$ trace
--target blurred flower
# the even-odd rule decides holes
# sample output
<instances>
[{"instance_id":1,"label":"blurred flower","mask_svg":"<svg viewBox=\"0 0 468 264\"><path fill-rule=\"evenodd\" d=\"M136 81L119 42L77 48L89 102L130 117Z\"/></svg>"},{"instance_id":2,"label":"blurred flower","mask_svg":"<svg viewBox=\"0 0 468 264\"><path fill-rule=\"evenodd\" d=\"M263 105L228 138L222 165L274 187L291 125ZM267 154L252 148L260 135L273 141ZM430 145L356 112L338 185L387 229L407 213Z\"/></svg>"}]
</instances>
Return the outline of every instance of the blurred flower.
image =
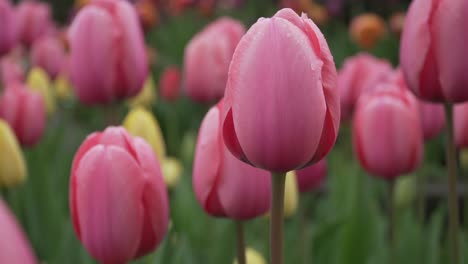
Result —
<instances>
[{"instance_id":1,"label":"blurred flower","mask_svg":"<svg viewBox=\"0 0 468 264\"><path fill-rule=\"evenodd\" d=\"M51 9L49 4L44 2L38 1L27 0L25 1L20 1L18 6L16 15L17 17L18 32L20 41L27 46L31 45L38 39L54 31L54 25L52 19Z\"/></svg>"},{"instance_id":2,"label":"blurred flower","mask_svg":"<svg viewBox=\"0 0 468 264\"><path fill-rule=\"evenodd\" d=\"M237 8L241 6L245 1L246 0L218 0L217 3L217 4L221 9L225 9L227 10Z\"/></svg>"},{"instance_id":3,"label":"blurred flower","mask_svg":"<svg viewBox=\"0 0 468 264\"><path fill-rule=\"evenodd\" d=\"M126 1L102 0L95 0L80 10L69 29L70 55L70 77L76 94L81 102L89 105L109 103L115 100L136 96L141 90L148 74L148 60L142 31L134 7Z\"/></svg>"},{"instance_id":4,"label":"blurred flower","mask_svg":"<svg viewBox=\"0 0 468 264\"><path fill-rule=\"evenodd\" d=\"M393 14L392 15L389 20L389 24L391 32L396 36L399 37L401 34L402 33L405 21L406 13L404 12L397 12Z\"/></svg>"},{"instance_id":5,"label":"blurred flower","mask_svg":"<svg viewBox=\"0 0 468 264\"><path fill-rule=\"evenodd\" d=\"M306 12L312 21L318 25L324 25L329 19L329 17L327 9L323 6L319 4L308 2L309 4L307 7Z\"/></svg>"},{"instance_id":6,"label":"blurred flower","mask_svg":"<svg viewBox=\"0 0 468 264\"><path fill-rule=\"evenodd\" d=\"M177 67L173 66L169 66L171 67L167 67L161 75L159 85L160 93L161 97L167 101L172 101L176 100L179 96L181 84L181 75L180 71Z\"/></svg>"},{"instance_id":7,"label":"blurred flower","mask_svg":"<svg viewBox=\"0 0 468 264\"><path fill-rule=\"evenodd\" d=\"M199 0L197 1L199 12L200 10L201 14L205 16L205 17L209 17L213 15L217 0Z\"/></svg>"},{"instance_id":8,"label":"blurred flower","mask_svg":"<svg viewBox=\"0 0 468 264\"><path fill-rule=\"evenodd\" d=\"M74 158L71 172L70 187L70 208L75 231L79 239L91 255L101 263L126 263L131 260L150 253L162 240L167 232L169 219L169 208L167 192L161 173L159 163L150 146L143 139L130 136L123 128L115 127L109 127L103 132L94 133L87 137L78 150Z\"/></svg>"},{"instance_id":9,"label":"blurred flower","mask_svg":"<svg viewBox=\"0 0 468 264\"><path fill-rule=\"evenodd\" d=\"M324 159L315 164L300 170L296 171L298 186L301 193L312 191L318 188L324 182L327 172L327 166L326 159Z\"/></svg>"},{"instance_id":10,"label":"blurred flower","mask_svg":"<svg viewBox=\"0 0 468 264\"><path fill-rule=\"evenodd\" d=\"M26 165L21 149L15 136L12 130L7 122L1 119L0 120L0 187L10 187L24 182L26 178L27 170ZM0 249L0 263L14 263L12 262L4 262L5 258L2 258L5 248L3 245ZM2 241L5 241L6 238L3 232L6 230L2 230ZM6 228L5 226L1 225L0 228ZM0 211L0 219L2 214Z\"/></svg>"},{"instance_id":11,"label":"blurred flower","mask_svg":"<svg viewBox=\"0 0 468 264\"><path fill-rule=\"evenodd\" d=\"M165 158L162 162L162 171L164 179L165 182L169 189L173 188L180 182L180 178L183 172L183 167L179 160L175 159L177 158L170 157L169 158Z\"/></svg>"},{"instance_id":12,"label":"blurred flower","mask_svg":"<svg viewBox=\"0 0 468 264\"><path fill-rule=\"evenodd\" d=\"M71 86L70 82L66 74L59 74L55 80L54 83L55 93L58 99L62 101L64 101L69 99L74 96L73 95L73 90Z\"/></svg>"},{"instance_id":13,"label":"blurred flower","mask_svg":"<svg viewBox=\"0 0 468 264\"><path fill-rule=\"evenodd\" d=\"M304 15L300 17L290 9L281 9L275 16L258 20L244 36L237 47L231 62L225 97L225 106L223 114L223 136L225 144L236 157L257 167L278 172L291 170L308 166L322 159L330 150L334 144L338 133L340 110L338 90L336 86L337 75L333 59L323 35L313 22Z\"/></svg>"},{"instance_id":14,"label":"blurred flower","mask_svg":"<svg viewBox=\"0 0 468 264\"><path fill-rule=\"evenodd\" d=\"M341 15L343 10L344 2L347 0L326 0L325 3L328 13L330 16L337 17Z\"/></svg>"},{"instance_id":15,"label":"blurred flower","mask_svg":"<svg viewBox=\"0 0 468 264\"><path fill-rule=\"evenodd\" d=\"M217 100L223 96L225 88L230 62L235 49L245 30L244 26L238 21L228 18L220 18L210 24L192 38L185 48L184 65L184 75L187 94L195 101L206 102Z\"/></svg>"},{"instance_id":16,"label":"blurred flower","mask_svg":"<svg viewBox=\"0 0 468 264\"><path fill-rule=\"evenodd\" d=\"M371 13L367 13L354 17L350 26L350 35L353 40L361 47L365 49L371 49L385 36L387 32L385 22L381 17L375 14Z\"/></svg>"},{"instance_id":17,"label":"blurred flower","mask_svg":"<svg viewBox=\"0 0 468 264\"><path fill-rule=\"evenodd\" d=\"M135 7L136 9L142 26L145 31L149 30L155 26L158 22L159 18L159 15L158 10L155 4L152 0L137 0L135 3Z\"/></svg>"},{"instance_id":18,"label":"blurred flower","mask_svg":"<svg viewBox=\"0 0 468 264\"><path fill-rule=\"evenodd\" d=\"M31 61L33 66L39 67L45 70L53 80L57 76L64 66L67 60L65 51L61 41L57 37L51 36L47 36L39 39L34 42L32 46L31 53Z\"/></svg>"},{"instance_id":19,"label":"blurred flower","mask_svg":"<svg viewBox=\"0 0 468 264\"><path fill-rule=\"evenodd\" d=\"M197 199L203 209L210 215L220 217L227 217L238 220L247 220L265 214L268 210L270 206L271 179L268 172L251 166L238 160L230 153L222 142L221 125L221 117L222 101L219 104L211 108L203 120L199 131L193 166L193 188Z\"/></svg>"},{"instance_id":20,"label":"blurred flower","mask_svg":"<svg viewBox=\"0 0 468 264\"><path fill-rule=\"evenodd\" d=\"M4 87L15 84L16 83L23 83L25 78L24 70L23 69L19 61L18 61L12 57L10 57L4 56L0 61L0 86L4 86Z\"/></svg>"},{"instance_id":21,"label":"blurred flower","mask_svg":"<svg viewBox=\"0 0 468 264\"><path fill-rule=\"evenodd\" d=\"M416 187L416 180L415 178L410 176L405 176L407 177L401 177L397 179L395 187L394 201L396 208L406 208L410 207L415 198L417 192Z\"/></svg>"},{"instance_id":22,"label":"blurred flower","mask_svg":"<svg viewBox=\"0 0 468 264\"><path fill-rule=\"evenodd\" d=\"M401 67L408 85L415 95L425 101L458 103L468 101L468 77L467 73L468 63L468 52L465 52L468 41L468 36L465 29L467 24L468 10L466 0L442 0L438 1L414 0L409 7L401 39L400 52Z\"/></svg>"},{"instance_id":23,"label":"blurred flower","mask_svg":"<svg viewBox=\"0 0 468 264\"><path fill-rule=\"evenodd\" d=\"M0 198L0 233L2 234L2 238L0 241L0 263L19 264L37 264L38 262L34 254L34 252L19 224L15 218L13 214L9 209L4 201Z\"/></svg>"},{"instance_id":24,"label":"blurred flower","mask_svg":"<svg viewBox=\"0 0 468 264\"><path fill-rule=\"evenodd\" d=\"M292 217L296 212L298 207L299 199L299 195L297 179L296 173L295 171L291 171L286 174L285 186L284 201L284 217L287 218Z\"/></svg>"},{"instance_id":25,"label":"blurred flower","mask_svg":"<svg viewBox=\"0 0 468 264\"><path fill-rule=\"evenodd\" d=\"M89 4L92 0L75 0L75 1L74 5L76 9L80 9L85 6Z\"/></svg>"},{"instance_id":26,"label":"blurred flower","mask_svg":"<svg viewBox=\"0 0 468 264\"><path fill-rule=\"evenodd\" d=\"M150 108L156 101L156 92L155 83L153 78L150 74L145 82L142 90L134 97L129 99L129 105L132 107L138 107L138 106Z\"/></svg>"},{"instance_id":27,"label":"blurred flower","mask_svg":"<svg viewBox=\"0 0 468 264\"><path fill-rule=\"evenodd\" d=\"M415 98L409 91L391 83L382 84L373 91L362 96L359 100L353 122L353 136L354 150L359 160L362 167L371 174L389 180L393 180L397 177L414 171L421 163L423 152L423 140L419 116L419 109Z\"/></svg>"},{"instance_id":28,"label":"blurred flower","mask_svg":"<svg viewBox=\"0 0 468 264\"><path fill-rule=\"evenodd\" d=\"M15 84L7 87L0 98L0 118L1 118L8 122L14 131L21 145L28 146L33 146L40 140L44 132L46 120L46 115L44 102L39 93L25 87L21 84Z\"/></svg>"},{"instance_id":29,"label":"blurred flower","mask_svg":"<svg viewBox=\"0 0 468 264\"><path fill-rule=\"evenodd\" d=\"M468 147L468 103L462 103L464 104L459 104L455 105L454 110L454 134L456 146L460 149L463 149Z\"/></svg>"},{"instance_id":30,"label":"blurred flower","mask_svg":"<svg viewBox=\"0 0 468 264\"><path fill-rule=\"evenodd\" d=\"M379 59L367 53L360 53L345 60L338 74L338 89L340 94L341 114L341 120L346 121L352 118L355 106L359 98L363 93L368 92L375 88L380 83L389 80L393 73L392 65L387 61L383 59Z\"/></svg>"},{"instance_id":31,"label":"blurred flower","mask_svg":"<svg viewBox=\"0 0 468 264\"><path fill-rule=\"evenodd\" d=\"M259 252L252 248L248 247L247 247L245 251L246 263L247 264L267 264L266 260L265 259ZM237 258L234 262L234 264L238 264Z\"/></svg>"},{"instance_id":32,"label":"blurred flower","mask_svg":"<svg viewBox=\"0 0 468 264\"><path fill-rule=\"evenodd\" d=\"M51 82L47 74L43 69L37 67L33 67L30 71L27 77L27 86L34 91L39 92L43 99L46 107L47 112L49 115L55 112L56 108L56 103L52 88Z\"/></svg>"},{"instance_id":33,"label":"blurred flower","mask_svg":"<svg viewBox=\"0 0 468 264\"><path fill-rule=\"evenodd\" d=\"M0 30L1 33L0 38L0 57L5 54L9 52L16 44L17 40L17 26L15 12L13 7L11 4L10 0L0 0L0 19L1 17Z\"/></svg>"}]
</instances>

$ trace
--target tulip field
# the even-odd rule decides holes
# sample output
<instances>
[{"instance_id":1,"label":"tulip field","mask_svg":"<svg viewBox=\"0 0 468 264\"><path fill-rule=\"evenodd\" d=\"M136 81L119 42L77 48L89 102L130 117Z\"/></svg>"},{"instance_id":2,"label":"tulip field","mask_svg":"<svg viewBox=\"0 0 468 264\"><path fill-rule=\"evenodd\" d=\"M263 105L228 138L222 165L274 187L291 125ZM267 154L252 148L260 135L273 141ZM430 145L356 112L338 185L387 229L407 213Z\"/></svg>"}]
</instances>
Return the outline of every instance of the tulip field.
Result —
<instances>
[{"instance_id":1,"label":"tulip field","mask_svg":"<svg viewBox=\"0 0 468 264\"><path fill-rule=\"evenodd\" d=\"M0 0L0 264L340 264L468 264L468 52L468 0L34 0L33 0Z\"/></svg>"}]
</instances>

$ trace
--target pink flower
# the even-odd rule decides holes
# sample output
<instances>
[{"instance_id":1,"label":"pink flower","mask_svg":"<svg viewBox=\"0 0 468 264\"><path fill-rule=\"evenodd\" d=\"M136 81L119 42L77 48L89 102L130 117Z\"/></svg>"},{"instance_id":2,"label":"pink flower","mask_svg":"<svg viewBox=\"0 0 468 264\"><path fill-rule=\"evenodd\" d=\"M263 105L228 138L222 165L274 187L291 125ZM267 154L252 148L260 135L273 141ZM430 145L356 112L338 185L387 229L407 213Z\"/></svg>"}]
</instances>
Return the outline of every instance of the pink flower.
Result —
<instances>
[{"instance_id":1,"label":"pink flower","mask_svg":"<svg viewBox=\"0 0 468 264\"><path fill-rule=\"evenodd\" d=\"M409 91L391 83L382 84L373 92L363 95L359 100L353 122L353 137L354 149L362 167L372 174L388 180L393 180L398 176L414 171L420 164L422 159L423 149L423 140L417 103L415 98Z\"/></svg>"},{"instance_id":2,"label":"pink flower","mask_svg":"<svg viewBox=\"0 0 468 264\"><path fill-rule=\"evenodd\" d=\"M166 100L169 101L173 101L177 99L179 97L181 82L180 70L177 67L173 66L165 69L160 78L159 85L160 92L162 97Z\"/></svg>"},{"instance_id":3,"label":"pink flower","mask_svg":"<svg viewBox=\"0 0 468 264\"><path fill-rule=\"evenodd\" d=\"M257 167L278 172L284 172L305 167L322 159L330 150L334 144L338 132L340 111L338 91L336 87L336 69L326 41L320 31L313 22L304 15L300 18L292 9L283 9L271 18L262 18L252 26L239 43L231 62L225 98L225 109L223 115L223 134L226 145L235 156Z\"/></svg>"},{"instance_id":4,"label":"pink flower","mask_svg":"<svg viewBox=\"0 0 468 264\"><path fill-rule=\"evenodd\" d=\"M26 0L27 1L21 1L18 6L17 13L18 36L21 42L29 47L36 40L54 30L54 23L53 25L51 10L49 4L43 2Z\"/></svg>"},{"instance_id":5,"label":"pink flower","mask_svg":"<svg viewBox=\"0 0 468 264\"><path fill-rule=\"evenodd\" d=\"M142 32L135 9L131 4L123 0L95 0L83 8L74 19L69 31L70 51L70 71L71 79L78 97L84 104L91 104L108 103L116 99L121 99L135 96L142 88L148 73L148 60Z\"/></svg>"},{"instance_id":6,"label":"pink flower","mask_svg":"<svg viewBox=\"0 0 468 264\"><path fill-rule=\"evenodd\" d=\"M318 188L324 182L327 172L327 163L325 159L324 159L315 164L300 170L296 171L297 178L299 190L302 193L312 191Z\"/></svg>"},{"instance_id":7,"label":"pink flower","mask_svg":"<svg viewBox=\"0 0 468 264\"><path fill-rule=\"evenodd\" d=\"M187 94L195 101L206 102L217 100L223 97L227 79L230 62L235 49L239 41L245 32L244 26L239 22L229 18L220 18L195 35L185 48L184 67L184 75Z\"/></svg>"},{"instance_id":8,"label":"pink flower","mask_svg":"<svg viewBox=\"0 0 468 264\"><path fill-rule=\"evenodd\" d=\"M468 103L464 103L462 104L457 104L454 108L454 134L456 146L461 149L464 148L468 147Z\"/></svg>"},{"instance_id":9,"label":"pink flower","mask_svg":"<svg viewBox=\"0 0 468 264\"><path fill-rule=\"evenodd\" d=\"M221 132L221 120L222 102L211 108L205 117L201 125L198 138L195 155L193 177L193 181L194 191L197 199L206 212L214 216L227 217L239 220L244 220L253 218L264 214L269 210L270 204L270 177L269 172L252 167L238 160L228 151L223 142Z\"/></svg>"},{"instance_id":10,"label":"pink flower","mask_svg":"<svg viewBox=\"0 0 468 264\"><path fill-rule=\"evenodd\" d=\"M468 42L468 35L465 28L468 24L468 0L414 0L411 4L406 17L401 42L400 56L401 66L410 89L420 98L427 101L440 102L462 102L468 100L468 76L467 72L468 66L468 54L465 47Z\"/></svg>"},{"instance_id":11,"label":"pink flower","mask_svg":"<svg viewBox=\"0 0 468 264\"><path fill-rule=\"evenodd\" d=\"M34 146L41 138L45 128L46 118L45 105L43 99L37 92L33 91L19 83L15 83L15 84L8 86L0 98L0 118L4 119L13 129L21 145L28 146Z\"/></svg>"},{"instance_id":12,"label":"pink flower","mask_svg":"<svg viewBox=\"0 0 468 264\"><path fill-rule=\"evenodd\" d=\"M4 86L5 87L12 85L16 83L23 83L25 79L25 74L20 62L11 57L5 57L0 60L0 86Z\"/></svg>"},{"instance_id":13,"label":"pink flower","mask_svg":"<svg viewBox=\"0 0 468 264\"><path fill-rule=\"evenodd\" d=\"M133 138L122 127L111 127L102 132L94 133L87 137L75 155L72 166L70 185L70 206L75 232L85 247L94 258L102 263L126 263L131 260L149 253L160 243L167 231L169 218L169 209L167 193L158 161L150 145L140 138Z\"/></svg>"},{"instance_id":14,"label":"pink flower","mask_svg":"<svg viewBox=\"0 0 468 264\"><path fill-rule=\"evenodd\" d=\"M50 36L46 36L37 40L33 44L31 54L31 61L34 66L38 66L42 68L53 78L57 76L64 66L66 59L66 54L62 42L58 38Z\"/></svg>"},{"instance_id":15,"label":"pink flower","mask_svg":"<svg viewBox=\"0 0 468 264\"><path fill-rule=\"evenodd\" d=\"M16 45L17 39L17 29L16 18L14 10L9 0L0 0L0 19L1 17L0 24L0 56L1 56L8 52Z\"/></svg>"},{"instance_id":16,"label":"pink flower","mask_svg":"<svg viewBox=\"0 0 468 264\"><path fill-rule=\"evenodd\" d=\"M13 214L2 199L0 199L0 233L2 234L2 238L0 241L0 263L10 263L33 264L37 264L38 262L29 243L27 239L16 220Z\"/></svg>"}]
</instances>

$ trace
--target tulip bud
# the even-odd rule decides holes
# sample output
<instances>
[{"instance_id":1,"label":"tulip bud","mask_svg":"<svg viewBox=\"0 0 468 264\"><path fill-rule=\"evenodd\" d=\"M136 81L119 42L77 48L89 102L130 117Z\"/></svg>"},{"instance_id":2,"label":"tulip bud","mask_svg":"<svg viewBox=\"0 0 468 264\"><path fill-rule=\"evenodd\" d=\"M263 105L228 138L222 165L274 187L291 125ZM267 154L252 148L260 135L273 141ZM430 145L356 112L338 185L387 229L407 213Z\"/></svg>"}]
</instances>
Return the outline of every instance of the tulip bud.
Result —
<instances>
[{"instance_id":1,"label":"tulip bud","mask_svg":"<svg viewBox=\"0 0 468 264\"><path fill-rule=\"evenodd\" d=\"M401 39L400 57L401 67L408 85L415 95L424 101L458 103L468 101L468 77L467 73L468 63L468 54L465 47L468 42L468 36L465 29L467 24L468 8L466 0L441 0L437 1L413 0L408 10Z\"/></svg>"},{"instance_id":2,"label":"tulip bud","mask_svg":"<svg viewBox=\"0 0 468 264\"><path fill-rule=\"evenodd\" d=\"M34 146L41 138L45 128L46 119L45 104L40 94L19 84L8 86L0 98L0 117L9 123L12 128L15 132L16 136L21 144L25 146Z\"/></svg>"},{"instance_id":3,"label":"tulip bud","mask_svg":"<svg viewBox=\"0 0 468 264\"><path fill-rule=\"evenodd\" d=\"M0 24L0 32L2 32L0 36L0 57L5 54L9 52L15 45L17 41L17 26L15 12L13 7L11 4L10 0L0 0L0 17L2 18L2 22Z\"/></svg>"},{"instance_id":4,"label":"tulip bud","mask_svg":"<svg viewBox=\"0 0 468 264\"><path fill-rule=\"evenodd\" d=\"M150 108L156 101L157 100L155 84L154 80L150 75L145 82L143 88L140 92L139 94L129 100L129 105L132 107L139 107L137 106Z\"/></svg>"},{"instance_id":5,"label":"tulip bud","mask_svg":"<svg viewBox=\"0 0 468 264\"><path fill-rule=\"evenodd\" d=\"M44 70L40 68L34 67L36 68L31 69L27 77L27 84L33 91L37 91L40 94L44 101L46 106L47 112L49 115L55 112L56 108L56 104L52 89L51 82L48 76Z\"/></svg>"},{"instance_id":6,"label":"tulip bud","mask_svg":"<svg viewBox=\"0 0 468 264\"><path fill-rule=\"evenodd\" d=\"M67 58L66 57L65 51L61 41L57 37L47 36L39 39L34 42L32 46L31 53L31 61L33 66L41 68L47 72L49 76L53 79L57 76L64 66Z\"/></svg>"},{"instance_id":7,"label":"tulip bud","mask_svg":"<svg viewBox=\"0 0 468 264\"><path fill-rule=\"evenodd\" d=\"M165 183L169 189L172 189L179 183L183 170L182 164L176 158L168 157L170 158L165 158L163 162L162 163L162 171Z\"/></svg>"},{"instance_id":8,"label":"tulip bud","mask_svg":"<svg viewBox=\"0 0 468 264\"><path fill-rule=\"evenodd\" d=\"M361 47L367 49L372 49L377 43L380 40L385 36L387 32L386 30L385 21L379 16L375 14L371 13L365 13L367 14L362 14L354 18L353 19L350 26L350 35L353 40Z\"/></svg>"},{"instance_id":9,"label":"tulip bud","mask_svg":"<svg viewBox=\"0 0 468 264\"><path fill-rule=\"evenodd\" d=\"M236 159L227 149L222 141L221 128L221 117L222 101L219 104L211 108L204 118L200 127L194 161L193 168L193 186L196 198L204 210L210 215L220 217L227 217L238 220L247 220L265 214L268 210L270 206L271 181L269 172L255 168Z\"/></svg>"},{"instance_id":10,"label":"tulip bud","mask_svg":"<svg viewBox=\"0 0 468 264\"><path fill-rule=\"evenodd\" d=\"M298 206L299 200L299 196L297 180L296 172L295 171L291 171L286 174L285 186L284 201L284 217L287 218L291 217L296 213Z\"/></svg>"},{"instance_id":11,"label":"tulip bud","mask_svg":"<svg viewBox=\"0 0 468 264\"><path fill-rule=\"evenodd\" d=\"M148 60L142 32L135 9L129 2L121 0L94 0L78 12L69 29L70 55L70 77L74 88L79 100L87 105L109 103L116 100L136 96L141 90L148 74Z\"/></svg>"},{"instance_id":12,"label":"tulip bud","mask_svg":"<svg viewBox=\"0 0 468 264\"><path fill-rule=\"evenodd\" d=\"M245 30L244 26L238 21L228 18L220 18L206 27L192 38L185 48L184 65L184 75L187 94L194 100L200 102L207 102L220 99L224 94L229 67L230 62L235 49Z\"/></svg>"},{"instance_id":13,"label":"tulip bud","mask_svg":"<svg viewBox=\"0 0 468 264\"><path fill-rule=\"evenodd\" d=\"M223 136L225 144L234 156L257 167L277 172L284 172L305 167L320 160L330 151L337 137L340 116L339 95L336 86L336 70L333 59L323 35L314 23L304 15L300 17L290 9L281 9L275 16L258 20L248 31L239 43L231 62L225 97L225 103L223 115Z\"/></svg>"},{"instance_id":14,"label":"tulip bud","mask_svg":"<svg viewBox=\"0 0 468 264\"><path fill-rule=\"evenodd\" d=\"M22 230L15 217L6 204L1 198L0 200L0 233L2 234L2 238L0 241L0 263L20 264L38 264L38 261L34 255L34 251L33 250L28 242L27 238ZM0 128L1 126L1 120L0 122Z\"/></svg>"},{"instance_id":15,"label":"tulip bud","mask_svg":"<svg viewBox=\"0 0 468 264\"><path fill-rule=\"evenodd\" d=\"M246 263L247 264L267 264L266 260L265 259L259 252L252 248L248 247L247 247L245 251ZM236 260L235 259L234 264L238 264L238 261Z\"/></svg>"},{"instance_id":16,"label":"tulip bud","mask_svg":"<svg viewBox=\"0 0 468 264\"><path fill-rule=\"evenodd\" d=\"M13 186L24 182L27 174L25 162L21 149L13 132L7 122L1 119L0 120L0 186L5 187ZM0 260L2 260L2 250L0 247ZM4 226L0 226L0 228L5 228ZM6 239L3 234L2 238ZM3 263L8 263L6 262L0 262Z\"/></svg>"},{"instance_id":17,"label":"tulip bud","mask_svg":"<svg viewBox=\"0 0 468 264\"><path fill-rule=\"evenodd\" d=\"M298 185L300 193L308 192L316 189L322 184L325 179L327 171L327 164L325 159L324 159L315 164L300 170L296 171Z\"/></svg>"},{"instance_id":18,"label":"tulip bud","mask_svg":"<svg viewBox=\"0 0 468 264\"><path fill-rule=\"evenodd\" d=\"M16 14L17 18L18 36L21 42L27 46L31 45L38 39L52 32L54 27L52 19L51 9L49 4L39 1L28 1L21 1L18 6Z\"/></svg>"},{"instance_id":19,"label":"tulip bud","mask_svg":"<svg viewBox=\"0 0 468 264\"><path fill-rule=\"evenodd\" d=\"M181 82L180 70L176 67L169 67L165 69L160 78L160 85L159 83L160 92L161 96L167 101L173 101L177 99L179 97Z\"/></svg>"},{"instance_id":20,"label":"tulip bud","mask_svg":"<svg viewBox=\"0 0 468 264\"><path fill-rule=\"evenodd\" d=\"M90 254L101 263L125 263L151 252L162 240L167 232L169 219L169 209L167 191L161 173L159 163L150 146L143 139L130 136L123 128L111 127L104 131L90 134L80 147L73 160L70 183L70 209L76 234Z\"/></svg>"}]
</instances>

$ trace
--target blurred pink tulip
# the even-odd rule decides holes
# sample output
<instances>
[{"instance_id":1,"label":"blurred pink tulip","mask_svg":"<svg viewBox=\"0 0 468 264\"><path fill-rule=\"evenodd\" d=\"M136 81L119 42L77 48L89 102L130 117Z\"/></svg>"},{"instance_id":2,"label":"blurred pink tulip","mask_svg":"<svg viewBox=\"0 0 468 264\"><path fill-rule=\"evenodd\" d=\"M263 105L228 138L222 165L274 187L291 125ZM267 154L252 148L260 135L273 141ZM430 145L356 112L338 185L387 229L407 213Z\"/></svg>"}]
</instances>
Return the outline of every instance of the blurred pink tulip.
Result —
<instances>
[{"instance_id":1,"label":"blurred pink tulip","mask_svg":"<svg viewBox=\"0 0 468 264\"><path fill-rule=\"evenodd\" d=\"M228 18L220 18L212 23L192 38L185 49L184 66L184 75L187 94L195 101L206 102L217 100L223 97L226 84L230 60L239 41L245 32L244 26L238 21Z\"/></svg>"},{"instance_id":2,"label":"blurred pink tulip","mask_svg":"<svg viewBox=\"0 0 468 264\"><path fill-rule=\"evenodd\" d=\"M7 87L0 98L0 117L10 124L16 135L21 145L28 146L36 145L42 136L44 131L46 120L45 104L40 94L25 87L21 83L16 83Z\"/></svg>"},{"instance_id":3,"label":"blurred pink tulip","mask_svg":"<svg viewBox=\"0 0 468 264\"><path fill-rule=\"evenodd\" d=\"M353 122L353 136L354 150L363 168L373 175L389 180L392 180L399 176L414 171L420 164L422 159L423 149L423 140L418 110L418 106L415 98L407 89L403 89L395 84L388 83L382 84L374 91L361 96L357 106Z\"/></svg>"},{"instance_id":4,"label":"blurred pink tulip","mask_svg":"<svg viewBox=\"0 0 468 264\"><path fill-rule=\"evenodd\" d=\"M111 127L102 132L94 133L87 137L77 152L73 160L70 183L70 206L75 232L85 247L94 258L102 263L126 263L131 260L149 253L160 243L168 229L169 215L169 207L166 187L162 175L159 163L150 145L140 138L130 136L122 127Z\"/></svg>"},{"instance_id":5,"label":"blurred pink tulip","mask_svg":"<svg viewBox=\"0 0 468 264\"><path fill-rule=\"evenodd\" d=\"M20 63L13 58L11 57L5 57L0 60L0 86L2 86L6 87L12 85L16 83L23 83L25 79L25 74L23 69Z\"/></svg>"},{"instance_id":6,"label":"blurred pink tulip","mask_svg":"<svg viewBox=\"0 0 468 264\"><path fill-rule=\"evenodd\" d=\"M466 148L468 147L468 103L462 103L464 104L459 104L455 105L454 110L454 131L455 143L457 147L461 149Z\"/></svg>"},{"instance_id":7,"label":"blurred pink tulip","mask_svg":"<svg viewBox=\"0 0 468 264\"><path fill-rule=\"evenodd\" d=\"M257 167L277 172L284 172L305 167L319 161L332 149L338 133L340 114L339 96L336 84L337 75L334 62L326 41L319 29L306 15L299 17L292 9L282 9L271 18L262 18L253 25L239 43L233 57L230 68L225 98L225 106L223 116L223 134L226 145L235 156Z\"/></svg>"},{"instance_id":8,"label":"blurred pink tulip","mask_svg":"<svg viewBox=\"0 0 468 264\"><path fill-rule=\"evenodd\" d=\"M205 117L200 128L196 149L194 162L193 181L194 191L197 199L205 211L211 215L216 216L232 218L238 220L247 220L264 214L269 210L270 204L270 176L268 172L251 166L240 161L233 156L224 145L221 132L221 121L222 101L218 105L211 108Z\"/></svg>"},{"instance_id":9,"label":"blurred pink tulip","mask_svg":"<svg viewBox=\"0 0 468 264\"><path fill-rule=\"evenodd\" d=\"M4 263L33 264L37 264L38 262L28 241L25 235L21 229L14 216L5 203L1 198L0 201L0 231L2 238L0 241L0 263Z\"/></svg>"},{"instance_id":10,"label":"blurred pink tulip","mask_svg":"<svg viewBox=\"0 0 468 264\"><path fill-rule=\"evenodd\" d=\"M165 69L160 78L159 87L161 95L166 101L172 101L176 100L179 96L181 83L181 75L180 71L177 67L173 66Z\"/></svg>"},{"instance_id":11,"label":"blurred pink tulip","mask_svg":"<svg viewBox=\"0 0 468 264\"><path fill-rule=\"evenodd\" d=\"M401 66L410 89L420 98L427 101L440 102L462 102L468 100L468 54L465 49L468 42L468 35L465 28L468 24L468 0L440 0L436 1L420 0L413 0L407 14L402 34L400 56Z\"/></svg>"},{"instance_id":12,"label":"blurred pink tulip","mask_svg":"<svg viewBox=\"0 0 468 264\"><path fill-rule=\"evenodd\" d=\"M360 53L347 59L346 59L338 75L338 88L340 93L341 113L341 119L344 121L351 119L353 114L355 105L362 93L368 92L376 87L376 85L388 79L393 72L391 64L385 60L377 58L367 53Z\"/></svg>"},{"instance_id":13,"label":"blurred pink tulip","mask_svg":"<svg viewBox=\"0 0 468 264\"><path fill-rule=\"evenodd\" d=\"M34 41L49 33L53 30L54 26L52 19L51 9L49 4L43 2L26 0L27 1L21 1L17 9L17 14L18 36L20 41L27 46L32 45Z\"/></svg>"},{"instance_id":14,"label":"blurred pink tulip","mask_svg":"<svg viewBox=\"0 0 468 264\"><path fill-rule=\"evenodd\" d=\"M297 178L299 190L302 193L312 191L318 188L324 182L327 172L327 163L325 159L324 159L315 164L300 170L296 171Z\"/></svg>"},{"instance_id":15,"label":"blurred pink tulip","mask_svg":"<svg viewBox=\"0 0 468 264\"><path fill-rule=\"evenodd\" d=\"M38 66L42 68L48 73L50 77L55 78L63 68L66 60L66 54L63 46L61 41L56 37L50 36L46 36L35 41L32 46L31 57L32 64L35 66Z\"/></svg>"},{"instance_id":16,"label":"blurred pink tulip","mask_svg":"<svg viewBox=\"0 0 468 264\"><path fill-rule=\"evenodd\" d=\"M0 56L1 56L8 52L16 45L17 39L17 26L15 12L9 0L0 0L0 33L1 31L0 38Z\"/></svg>"},{"instance_id":17,"label":"blurred pink tulip","mask_svg":"<svg viewBox=\"0 0 468 264\"><path fill-rule=\"evenodd\" d=\"M70 53L70 76L79 100L88 105L92 104L109 103L116 99L121 99L135 96L139 93L148 74L148 60L143 35L135 9L131 4L123 0L95 0L79 11L69 30Z\"/></svg>"}]
</instances>

